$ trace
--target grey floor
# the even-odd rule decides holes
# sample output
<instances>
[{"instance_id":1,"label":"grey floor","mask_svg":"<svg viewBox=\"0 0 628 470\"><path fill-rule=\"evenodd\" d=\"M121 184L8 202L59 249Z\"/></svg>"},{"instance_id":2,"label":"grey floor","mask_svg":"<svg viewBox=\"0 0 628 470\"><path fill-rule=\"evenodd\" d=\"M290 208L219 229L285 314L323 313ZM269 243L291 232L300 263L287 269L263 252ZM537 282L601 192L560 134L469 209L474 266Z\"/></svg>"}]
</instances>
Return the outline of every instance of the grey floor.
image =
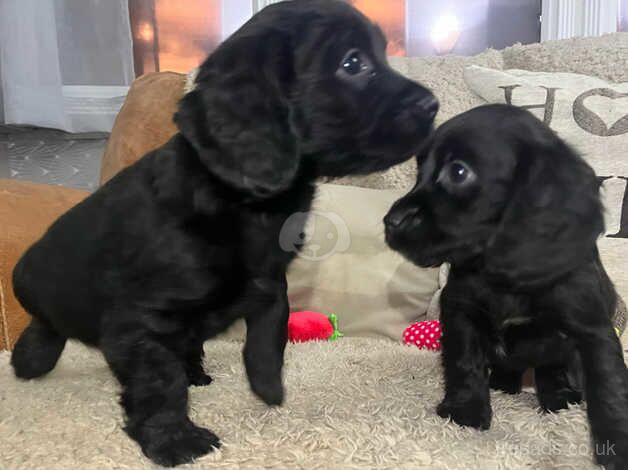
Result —
<instances>
[{"instance_id":1,"label":"grey floor","mask_svg":"<svg viewBox=\"0 0 628 470\"><path fill-rule=\"evenodd\" d=\"M66 186L91 191L95 190L98 184L102 156L108 135L100 133L84 134L70 134L50 129L30 128L0 125L0 178L10 178L46 184Z\"/></svg>"}]
</instances>

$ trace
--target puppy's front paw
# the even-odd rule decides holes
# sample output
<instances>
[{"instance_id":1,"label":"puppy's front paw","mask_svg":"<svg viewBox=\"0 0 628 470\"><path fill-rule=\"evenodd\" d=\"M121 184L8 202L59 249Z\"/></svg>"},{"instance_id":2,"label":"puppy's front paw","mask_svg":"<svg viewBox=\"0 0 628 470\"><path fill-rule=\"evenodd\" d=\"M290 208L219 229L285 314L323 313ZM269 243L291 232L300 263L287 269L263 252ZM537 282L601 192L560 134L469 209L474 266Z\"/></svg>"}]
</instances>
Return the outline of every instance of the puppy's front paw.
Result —
<instances>
[{"instance_id":1,"label":"puppy's front paw","mask_svg":"<svg viewBox=\"0 0 628 470\"><path fill-rule=\"evenodd\" d=\"M212 377L207 374L200 368L198 370L188 371L187 375L190 385L201 386L209 385L213 381Z\"/></svg>"},{"instance_id":2,"label":"puppy's front paw","mask_svg":"<svg viewBox=\"0 0 628 470\"><path fill-rule=\"evenodd\" d=\"M460 426L467 426L482 430L489 429L492 416L492 411L489 403L484 400L477 398L474 398L463 401L451 400L447 399L443 400L437 407L437 414L444 418L449 418Z\"/></svg>"},{"instance_id":3,"label":"puppy's front paw","mask_svg":"<svg viewBox=\"0 0 628 470\"><path fill-rule=\"evenodd\" d=\"M580 404L583 400L583 395L581 391L569 388L559 389L550 393L538 393L538 399L542 409L546 412L556 412L563 409L568 409L569 404Z\"/></svg>"},{"instance_id":4,"label":"puppy's front paw","mask_svg":"<svg viewBox=\"0 0 628 470\"><path fill-rule=\"evenodd\" d=\"M154 462L165 467L170 467L191 462L195 459L212 451L221 445L218 437L209 430L197 426L187 419L181 422L171 423L163 425L156 425L146 424L136 429L127 429L131 437L138 441L144 454Z\"/></svg>"},{"instance_id":5,"label":"puppy's front paw","mask_svg":"<svg viewBox=\"0 0 628 470\"><path fill-rule=\"evenodd\" d=\"M251 388L256 395L267 404L273 406L278 406L282 404L284 399L284 389L280 378L275 379L263 379L251 380Z\"/></svg>"}]
</instances>

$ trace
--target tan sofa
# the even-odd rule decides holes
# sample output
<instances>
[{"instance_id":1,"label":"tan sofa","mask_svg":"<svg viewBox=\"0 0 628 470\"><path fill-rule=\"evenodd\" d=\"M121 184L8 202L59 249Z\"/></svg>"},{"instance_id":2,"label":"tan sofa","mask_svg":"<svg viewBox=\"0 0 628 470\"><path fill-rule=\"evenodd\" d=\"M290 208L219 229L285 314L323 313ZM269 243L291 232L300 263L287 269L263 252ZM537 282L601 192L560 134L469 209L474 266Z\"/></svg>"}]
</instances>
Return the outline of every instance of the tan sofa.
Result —
<instances>
[{"instance_id":1,"label":"tan sofa","mask_svg":"<svg viewBox=\"0 0 628 470\"><path fill-rule=\"evenodd\" d=\"M628 54L628 33L619 33L598 38L576 39L525 46L514 46L503 51L490 50L473 57L392 58L391 62L400 72L431 87L441 102L441 110L437 119L439 123L471 107L481 104L482 100L468 90L463 80L463 69L471 64L499 69L524 68L535 70L577 72L615 81L628 81L628 69L625 65ZM47 226L63 212L86 196L82 191L9 180L0 180L0 220L5 223L0 232L0 349L11 349L17 337L28 321L28 317L12 294L11 273L14 265L22 252L41 235ZM184 92L186 75L169 72L147 74L135 81L118 116L106 149L102 164L101 182L105 182L121 169L137 160L148 151L159 146L169 139L176 131L172 118L177 102ZM375 188L391 188L404 189L412 185L416 169L411 162L394 168L385 173L358 178L342 179L340 183Z\"/></svg>"}]
</instances>

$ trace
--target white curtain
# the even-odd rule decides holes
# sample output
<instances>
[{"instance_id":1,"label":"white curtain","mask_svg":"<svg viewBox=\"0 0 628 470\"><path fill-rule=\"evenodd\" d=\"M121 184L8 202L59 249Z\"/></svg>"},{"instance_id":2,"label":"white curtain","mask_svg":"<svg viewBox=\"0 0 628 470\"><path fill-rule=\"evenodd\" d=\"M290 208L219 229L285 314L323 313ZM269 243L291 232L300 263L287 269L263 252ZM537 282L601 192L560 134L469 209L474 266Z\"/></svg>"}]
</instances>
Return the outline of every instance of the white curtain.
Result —
<instances>
[{"instance_id":1,"label":"white curtain","mask_svg":"<svg viewBox=\"0 0 628 470\"><path fill-rule=\"evenodd\" d=\"M1 100L0 121L8 124L29 125L55 128L71 132L110 131L115 117L134 77L132 43L127 0L0 0L0 70Z\"/></svg>"},{"instance_id":2,"label":"white curtain","mask_svg":"<svg viewBox=\"0 0 628 470\"><path fill-rule=\"evenodd\" d=\"M617 31L619 16L620 4L619 0L542 0L542 16L541 37L542 41L588 36L596 36Z\"/></svg>"}]
</instances>

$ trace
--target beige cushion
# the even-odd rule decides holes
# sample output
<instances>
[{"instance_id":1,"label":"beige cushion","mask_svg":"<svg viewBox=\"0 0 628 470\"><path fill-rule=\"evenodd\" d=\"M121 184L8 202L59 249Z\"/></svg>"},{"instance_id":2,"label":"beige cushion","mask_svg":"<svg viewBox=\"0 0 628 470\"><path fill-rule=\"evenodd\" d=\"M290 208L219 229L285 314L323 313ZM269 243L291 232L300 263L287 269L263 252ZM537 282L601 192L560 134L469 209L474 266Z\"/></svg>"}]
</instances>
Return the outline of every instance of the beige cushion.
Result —
<instances>
[{"instance_id":1,"label":"beige cushion","mask_svg":"<svg viewBox=\"0 0 628 470\"><path fill-rule=\"evenodd\" d=\"M338 315L341 331L348 335L365 336L383 335L400 341L403 330L412 322L424 317L434 293L438 287L438 269L428 269L418 268L387 247L384 241L383 218L394 201L402 195L401 191L387 190L377 190L328 184L322 184L319 189L306 229L306 245L289 268L288 277L290 303L293 310L309 309ZM283 240L284 248L289 245Z\"/></svg>"},{"instance_id":2,"label":"beige cushion","mask_svg":"<svg viewBox=\"0 0 628 470\"><path fill-rule=\"evenodd\" d=\"M394 201L401 196L403 192L392 190L378 190L321 183L304 232L306 243L288 269L288 297L292 311L311 310L337 315L341 332L348 336L383 336L400 341L404 330L410 323L425 318L432 298L438 287L438 268L418 268L388 248L384 241L383 218ZM283 249L294 252L302 239L282 230L279 242ZM243 322L239 321L223 336L228 339L240 339L244 334ZM298 218L303 214L294 214Z\"/></svg>"},{"instance_id":3,"label":"beige cushion","mask_svg":"<svg viewBox=\"0 0 628 470\"><path fill-rule=\"evenodd\" d=\"M502 51L504 67L489 67L507 69L519 69L543 72L569 72L589 75L616 82L628 81L628 32L607 34L599 37L584 37L559 40L527 45L518 44Z\"/></svg>"},{"instance_id":4,"label":"beige cushion","mask_svg":"<svg viewBox=\"0 0 628 470\"><path fill-rule=\"evenodd\" d=\"M622 297L628 297L628 196L628 83L618 84L579 74L530 72L519 70L502 71L472 66L465 71L465 79L470 88L487 102L506 102L504 87L512 87L511 103L518 106L547 104L543 107L530 109L533 113L543 120L582 155L592 166L599 176L607 178L603 185L603 197L606 209L607 234L599 242L600 253L605 266ZM553 100L547 97L553 93ZM550 93L547 88L554 89Z\"/></svg>"}]
</instances>

